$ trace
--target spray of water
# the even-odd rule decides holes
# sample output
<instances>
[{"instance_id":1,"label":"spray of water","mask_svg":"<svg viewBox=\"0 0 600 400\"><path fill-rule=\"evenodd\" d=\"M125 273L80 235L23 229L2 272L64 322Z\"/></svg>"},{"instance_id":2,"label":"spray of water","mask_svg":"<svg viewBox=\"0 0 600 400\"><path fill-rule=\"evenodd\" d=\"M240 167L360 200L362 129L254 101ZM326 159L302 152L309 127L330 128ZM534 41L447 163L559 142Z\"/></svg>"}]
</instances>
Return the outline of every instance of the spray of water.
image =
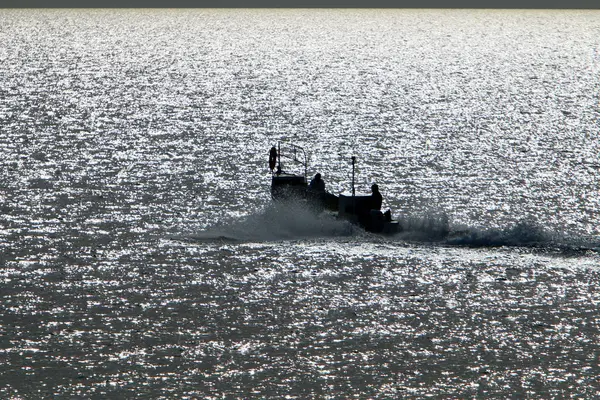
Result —
<instances>
[{"instance_id":1,"label":"spray of water","mask_svg":"<svg viewBox=\"0 0 600 400\"><path fill-rule=\"evenodd\" d=\"M526 220L505 228L485 229L452 225L446 213L439 211L430 211L423 214L405 216L398 218L402 231L388 238L394 240L421 243L435 243L452 246L483 247L531 247L565 252L600 251L600 243L592 239L550 231L534 221ZM320 212L307 208L305 204L288 202L267 204L261 211L249 215L243 218L231 219L187 237L196 241L217 241L256 242L349 236L364 237L366 241L372 236L357 226L326 212Z\"/></svg>"},{"instance_id":2,"label":"spray of water","mask_svg":"<svg viewBox=\"0 0 600 400\"><path fill-rule=\"evenodd\" d=\"M346 236L360 234L360 230L347 221L338 219L334 216L325 212L314 211L301 204L288 202L284 203L272 203L259 212L250 215L242 219L228 221L209 228L202 232L193 235L193 239L202 241L219 240L229 240L246 242L288 240L319 237L327 237Z\"/></svg>"},{"instance_id":3,"label":"spray of water","mask_svg":"<svg viewBox=\"0 0 600 400\"><path fill-rule=\"evenodd\" d=\"M500 229L480 229L470 228L453 231L450 231L448 237L444 239L444 243L450 245L477 247L502 247L506 246L523 247L528 247L565 252L577 253L589 251L600 252L600 244L596 239L592 238L552 231L531 220L522 220L511 226Z\"/></svg>"}]
</instances>

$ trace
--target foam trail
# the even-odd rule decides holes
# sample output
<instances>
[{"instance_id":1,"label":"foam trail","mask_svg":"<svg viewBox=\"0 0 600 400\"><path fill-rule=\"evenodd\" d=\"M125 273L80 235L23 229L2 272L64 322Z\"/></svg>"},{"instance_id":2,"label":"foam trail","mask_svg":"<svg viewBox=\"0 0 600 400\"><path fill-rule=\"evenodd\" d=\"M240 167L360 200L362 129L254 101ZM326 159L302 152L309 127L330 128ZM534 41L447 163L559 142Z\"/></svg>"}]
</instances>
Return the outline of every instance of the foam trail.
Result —
<instances>
[{"instance_id":1,"label":"foam trail","mask_svg":"<svg viewBox=\"0 0 600 400\"><path fill-rule=\"evenodd\" d=\"M347 236L354 234L358 230L347 221L339 220L326 213L318 214L301 205L292 203L277 203L268 206L261 212L249 215L244 219L230 221L210 228L202 232L190 236L195 240L206 241L225 240L246 242L251 241L267 241L288 240L317 237L324 237Z\"/></svg>"},{"instance_id":2,"label":"foam trail","mask_svg":"<svg viewBox=\"0 0 600 400\"><path fill-rule=\"evenodd\" d=\"M600 244L597 239L571 235L551 231L532 221L526 220L517 223L513 226L502 229L490 229L486 230L476 229L463 229L459 231L450 232L444 243L450 245L460 245L472 247L501 247L505 246L524 247L532 247L550 250L558 250L564 252L576 252L589 251L600 252Z\"/></svg>"},{"instance_id":3,"label":"foam trail","mask_svg":"<svg viewBox=\"0 0 600 400\"><path fill-rule=\"evenodd\" d=\"M438 241L446 238L449 232L449 220L447 215L442 212L430 212L424 215L413 215L397 218L403 231L396 235L396 237L403 240L414 241Z\"/></svg>"},{"instance_id":4,"label":"foam trail","mask_svg":"<svg viewBox=\"0 0 600 400\"><path fill-rule=\"evenodd\" d=\"M596 239L553 232L530 220L521 221L510 227L493 229L486 229L452 226L447 215L443 212L430 211L424 215L411 215L398 218L403 231L393 236L394 240L429 243L435 243L452 246L481 247L531 247L549 250L556 250L566 253L579 253L589 251L600 253L600 242ZM305 205L289 203L268 204L262 211L249 215L242 219L232 219L191 235L186 235L186 239L205 242L217 241L248 242L259 242L359 235L367 237L372 235L347 221L338 219L327 213L317 213L307 209Z\"/></svg>"},{"instance_id":5,"label":"foam trail","mask_svg":"<svg viewBox=\"0 0 600 400\"><path fill-rule=\"evenodd\" d=\"M430 211L424 215L411 215L398 218L403 231L394 236L395 239L414 242L436 243L453 246L484 247L533 247L543 249L577 253L587 251L600 252L600 243L597 238L586 237L552 231L531 220L524 220L506 228L486 229L452 226L447 215L443 212Z\"/></svg>"}]
</instances>

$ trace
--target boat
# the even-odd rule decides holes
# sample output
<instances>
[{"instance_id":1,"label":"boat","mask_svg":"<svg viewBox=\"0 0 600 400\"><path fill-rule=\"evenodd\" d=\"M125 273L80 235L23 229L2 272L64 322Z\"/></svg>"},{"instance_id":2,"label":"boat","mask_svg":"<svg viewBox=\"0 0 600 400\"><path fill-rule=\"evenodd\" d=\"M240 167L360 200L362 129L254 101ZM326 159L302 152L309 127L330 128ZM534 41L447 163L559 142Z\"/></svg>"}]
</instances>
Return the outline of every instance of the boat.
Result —
<instances>
[{"instance_id":1,"label":"boat","mask_svg":"<svg viewBox=\"0 0 600 400\"><path fill-rule=\"evenodd\" d=\"M372 209L371 205L373 200L372 195L356 195L354 185L354 176L356 157L352 157L352 191L350 195L346 194L335 195L326 191L314 190L308 183L307 155L305 149L294 144L278 142L277 146L272 147L269 154L269 166L272 175L271 184L271 195L273 200L279 202L293 202L298 203L316 212L327 212L361 227L368 232L386 234L394 234L401 231L401 227L398 221L392 218L390 209L383 214L379 209ZM283 160L294 168L292 172L284 170Z\"/></svg>"}]
</instances>

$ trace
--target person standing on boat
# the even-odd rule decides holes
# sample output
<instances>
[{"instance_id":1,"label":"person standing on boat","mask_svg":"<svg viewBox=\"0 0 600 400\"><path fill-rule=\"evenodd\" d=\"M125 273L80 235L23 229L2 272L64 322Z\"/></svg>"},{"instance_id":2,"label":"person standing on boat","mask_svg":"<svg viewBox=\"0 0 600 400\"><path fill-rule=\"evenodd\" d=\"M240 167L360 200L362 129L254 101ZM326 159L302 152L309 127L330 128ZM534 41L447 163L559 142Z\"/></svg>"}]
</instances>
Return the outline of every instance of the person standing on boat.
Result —
<instances>
[{"instance_id":1,"label":"person standing on boat","mask_svg":"<svg viewBox=\"0 0 600 400\"><path fill-rule=\"evenodd\" d=\"M372 192L371 199L370 209L379 211L381 210L382 202L382 196L380 192L377 184L373 184L371 188Z\"/></svg>"},{"instance_id":2,"label":"person standing on boat","mask_svg":"<svg viewBox=\"0 0 600 400\"><path fill-rule=\"evenodd\" d=\"M314 192L319 193L324 193L325 191L325 183L323 179L322 178L320 173L317 173L311 181L309 185L309 189Z\"/></svg>"}]
</instances>

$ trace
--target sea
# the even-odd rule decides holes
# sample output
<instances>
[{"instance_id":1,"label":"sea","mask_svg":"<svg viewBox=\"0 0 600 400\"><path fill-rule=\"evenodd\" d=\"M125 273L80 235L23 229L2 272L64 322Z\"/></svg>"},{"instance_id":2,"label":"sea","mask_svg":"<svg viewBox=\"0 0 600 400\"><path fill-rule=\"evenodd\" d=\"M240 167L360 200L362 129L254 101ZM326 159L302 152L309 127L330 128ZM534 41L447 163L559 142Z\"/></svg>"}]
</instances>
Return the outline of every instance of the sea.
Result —
<instances>
[{"instance_id":1,"label":"sea","mask_svg":"<svg viewBox=\"0 0 600 400\"><path fill-rule=\"evenodd\" d=\"M600 119L600 10L354 9L0 9L0 397L6 399L177 399L348 399L437 398L591 399L600 397ZM373 234L331 214L314 212L294 203L272 201L269 149L292 144L301 148L282 168L311 177L320 172L331 194L350 193L353 177L351 157L355 157L354 186L357 194L368 194L374 182L403 231L394 235Z\"/></svg>"}]
</instances>

